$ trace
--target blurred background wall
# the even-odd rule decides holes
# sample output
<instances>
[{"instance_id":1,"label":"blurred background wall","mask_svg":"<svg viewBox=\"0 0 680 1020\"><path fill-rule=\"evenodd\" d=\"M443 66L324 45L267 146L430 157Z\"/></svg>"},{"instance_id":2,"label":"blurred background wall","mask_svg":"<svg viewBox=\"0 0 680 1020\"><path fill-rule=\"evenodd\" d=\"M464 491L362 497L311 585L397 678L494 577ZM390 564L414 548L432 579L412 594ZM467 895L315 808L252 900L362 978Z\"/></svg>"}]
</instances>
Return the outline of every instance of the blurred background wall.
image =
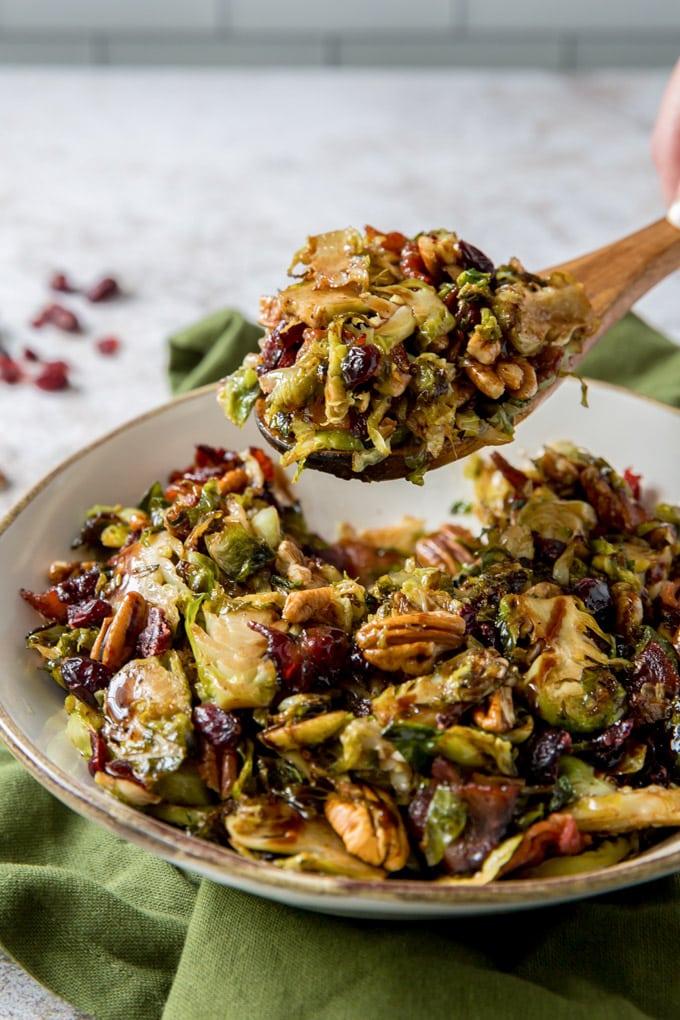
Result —
<instances>
[{"instance_id":1,"label":"blurred background wall","mask_svg":"<svg viewBox=\"0 0 680 1020\"><path fill-rule=\"evenodd\" d=\"M315 66L541 68L563 70L610 68L668 68L680 54L680 0L484 0L212 0L0 0L0 63L227 66Z\"/></svg>"}]
</instances>

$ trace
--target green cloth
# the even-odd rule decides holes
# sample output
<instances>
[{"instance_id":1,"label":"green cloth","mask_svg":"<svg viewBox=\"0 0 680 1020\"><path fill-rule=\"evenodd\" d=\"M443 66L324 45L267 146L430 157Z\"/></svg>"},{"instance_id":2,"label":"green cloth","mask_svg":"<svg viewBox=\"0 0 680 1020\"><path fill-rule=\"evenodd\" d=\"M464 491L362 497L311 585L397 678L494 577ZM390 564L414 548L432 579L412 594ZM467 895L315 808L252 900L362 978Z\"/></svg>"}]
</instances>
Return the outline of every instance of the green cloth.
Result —
<instances>
[{"instance_id":1,"label":"green cloth","mask_svg":"<svg viewBox=\"0 0 680 1020\"><path fill-rule=\"evenodd\" d=\"M74 814L45 791L4 749L0 750L0 939L6 951L47 986L98 1020L370 1020L417 1018L457 1020L675 1020L680 1014L680 875L629 890L557 907L435 922L382 922L336 918L285 907L188 875ZM590 354L585 371L680 405L680 349L631 315ZM260 332L237 314L225 310L182 332L170 340L170 373L175 391L210 381L235 367L245 351L253 347Z\"/></svg>"}]
</instances>

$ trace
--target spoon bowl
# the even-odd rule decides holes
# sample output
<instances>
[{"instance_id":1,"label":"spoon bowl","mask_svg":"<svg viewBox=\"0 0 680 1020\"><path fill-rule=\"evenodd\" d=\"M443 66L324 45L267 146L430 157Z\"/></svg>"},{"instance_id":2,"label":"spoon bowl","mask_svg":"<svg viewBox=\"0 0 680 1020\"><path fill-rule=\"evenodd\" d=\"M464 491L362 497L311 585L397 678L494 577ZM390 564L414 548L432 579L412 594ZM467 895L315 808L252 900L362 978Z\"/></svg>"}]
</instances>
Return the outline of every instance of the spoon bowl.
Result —
<instances>
[{"instance_id":1,"label":"spoon bowl","mask_svg":"<svg viewBox=\"0 0 680 1020\"><path fill-rule=\"evenodd\" d=\"M632 308L639 299L659 282L680 267L680 231L666 219L660 219L652 224L603 247L538 274L545 275L556 272L565 272L582 284L599 326L563 363L558 374L541 379L535 396L512 408L510 415L513 427L530 415L555 389L566 375L574 371L601 337ZM343 479L359 479L365 481L383 481L407 477L411 472L408 462L410 451L406 446L360 472L352 471L352 453L333 450L321 450L310 454L305 461L305 467L331 474ZM428 465L429 471L468 456L482 448L511 441L513 435L492 430L446 445L441 454ZM255 416L260 432L267 442L282 454L290 448L287 440L268 425L264 417L265 403L262 398L255 404Z\"/></svg>"}]
</instances>

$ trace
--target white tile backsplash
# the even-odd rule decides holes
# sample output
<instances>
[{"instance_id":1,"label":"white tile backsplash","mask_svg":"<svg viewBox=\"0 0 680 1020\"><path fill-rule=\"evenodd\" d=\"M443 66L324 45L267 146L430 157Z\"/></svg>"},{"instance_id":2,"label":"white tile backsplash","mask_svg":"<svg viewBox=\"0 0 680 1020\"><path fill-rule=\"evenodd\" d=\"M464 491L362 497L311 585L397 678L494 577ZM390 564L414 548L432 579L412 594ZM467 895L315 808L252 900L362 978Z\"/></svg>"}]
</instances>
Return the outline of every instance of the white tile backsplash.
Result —
<instances>
[{"instance_id":1,"label":"white tile backsplash","mask_svg":"<svg viewBox=\"0 0 680 1020\"><path fill-rule=\"evenodd\" d=\"M240 39L235 37L224 41L213 39L202 40L198 38L166 39L113 39L108 44L108 62L114 65L129 66L151 66L236 67L240 68L257 67L279 67L283 66L304 67L323 66L326 62L326 46L319 40L295 40L283 49L276 39Z\"/></svg>"},{"instance_id":2,"label":"white tile backsplash","mask_svg":"<svg viewBox=\"0 0 680 1020\"><path fill-rule=\"evenodd\" d=\"M290 32L316 32L331 31L341 34L354 34L366 31L396 33L414 30L422 32L431 29L449 29L453 23L454 7L451 0L421 0L417 3L412 0L344 0L340 3L331 3L320 0L230 0L231 17L234 28Z\"/></svg>"},{"instance_id":3,"label":"white tile backsplash","mask_svg":"<svg viewBox=\"0 0 680 1020\"><path fill-rule=\"evenodd\" d=\"M0 7L0 26L25 29L32 28L112 30L206 28L214 26L217 19L217 0L2 0Z\"/></svg>"},{"instance_id":4,"label":"white tile backsplash","mask_svg":"<svg viewBox=\"0 0 680 1020\"><path fill-rule=\"evenodd\" d=\"M604 67L669 69L680 52L680 0L571 0L563 5L539 0L371 0L343 0L342 4L319 0L0 0L0 62L119 64L185 66L324 66L532 68L571 70Z\"/></svg>"},{"instance_id":5,"label":"white tile backsplash","mask_svg":"<svg viewBox=\"0 0 680 1020\"><path fill-rule=\"evenodd\" d=\"M515 0L511 4L505 0L473 0L467 5L467 24L473 29L493 29L504 28L520 30L555 29L582 35L592 28L607 30L614 34L622 30L627 31L672 28L680 29L680 3L676 0L590 0L571 0L567 3L551 3L544 0Z\"/></svg>"}]
</instances>

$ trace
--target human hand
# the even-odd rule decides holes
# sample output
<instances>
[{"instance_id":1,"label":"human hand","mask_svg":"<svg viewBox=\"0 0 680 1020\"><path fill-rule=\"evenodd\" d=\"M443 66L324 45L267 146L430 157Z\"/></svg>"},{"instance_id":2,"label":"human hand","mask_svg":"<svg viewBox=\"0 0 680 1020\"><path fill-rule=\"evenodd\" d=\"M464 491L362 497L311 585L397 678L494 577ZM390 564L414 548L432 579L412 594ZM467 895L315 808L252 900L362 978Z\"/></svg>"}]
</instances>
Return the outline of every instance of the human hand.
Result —
<instances>
[{"instance_id":1,"label":"human hand","mask_svg":"<svg viewBox=\"0 0 680 1020\"><path fill-rule=\"evenodd\" d=\"M666 86L658 111L652 138L652 156L658 175L664 200L668 208L668 219L676 226L680 228L680 58L676 64Z\"/></svg>"}]
</instances>

